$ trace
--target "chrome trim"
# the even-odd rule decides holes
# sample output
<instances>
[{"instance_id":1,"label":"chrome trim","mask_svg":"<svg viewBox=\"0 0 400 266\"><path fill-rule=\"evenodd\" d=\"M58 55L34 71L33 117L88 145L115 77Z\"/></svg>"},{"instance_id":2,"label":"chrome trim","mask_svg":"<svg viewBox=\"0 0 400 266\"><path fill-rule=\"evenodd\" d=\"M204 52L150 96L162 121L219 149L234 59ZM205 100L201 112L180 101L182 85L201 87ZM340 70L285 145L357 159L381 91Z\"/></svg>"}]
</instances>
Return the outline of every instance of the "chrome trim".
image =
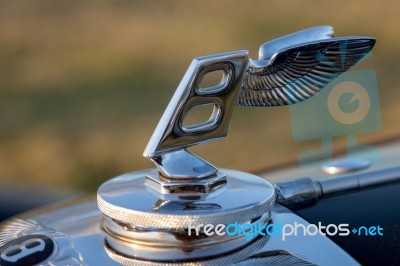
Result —
<instances>
[{"instance_id":1,"label":"chrome trim","mask_svg":"<svg viewBox=\"0 0 400 266\"><path fill-rule=\"evenodd\" d=\"M310 178L302 178L287 182L279 182L274 185L276 192L276 201L286 206L303 205L301 204L315 203L319 197L322 193L322 189L319 183L314 180Z\"/></svg>"},{"instance_id":2,"label":"chrome trim","mask_svg":"<svg viewBox=\"0 0 400 266\"><path fill-rule=\"evenodd\" d=\"M322 196L331 195L337 193L343 193L349 191L358 190L366 188L373 186L385 184L391 182L400 181L400 169L399 165L394 167L384 169L379 169L372 171L368 171L357 173L350 174L322 180L318 180L321 186Z\"/></svg>"},{"instance_id":3,"label":"chrome trim","mask_svg":"<svg viewBox=\"0 0 400 266\"><path fill-rule=\"evenodd\" d=\"M363 170L371 166L371 162L367 160L358 158L349 157L344 159L329 161L321 166L321 171L325 172L326 173L334 175L358 171Z\"/></svg>"},{"instance_id":4,"label":"chrome trim","mask_svg":"<svg viewBox=\"0 0 400 266\"><path fill-rule=\"evenodd\" d=\"M374 186L382 185L391 182L400 182L400 166L396 166L392 167L384 168L374 170L359 172L353 172L338 176L332 176L324 179L300 178L285 182L279 182L275 184L277 196L276 201L286 206L292 206L316 202L318 198L322 198L327 196L331 196L337 194L342 194L363 189Z\"/></svg>"}]
</instances>

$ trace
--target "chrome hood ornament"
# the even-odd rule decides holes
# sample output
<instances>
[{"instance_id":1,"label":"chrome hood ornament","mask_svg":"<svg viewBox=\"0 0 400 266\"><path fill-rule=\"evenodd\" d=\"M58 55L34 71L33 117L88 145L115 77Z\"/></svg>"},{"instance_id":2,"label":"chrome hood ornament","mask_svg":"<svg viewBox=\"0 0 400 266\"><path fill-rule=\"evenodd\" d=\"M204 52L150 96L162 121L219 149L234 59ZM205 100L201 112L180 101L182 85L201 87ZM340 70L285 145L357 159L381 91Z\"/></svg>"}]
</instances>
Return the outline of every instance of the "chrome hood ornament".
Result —
<instances>
[{"instance_id":1,"label":"chrome hood ornament","mask_svg":"<svg viewBox=\"0 0 400 266\"><path fill-rule=\"evenodd\" d=\"M216 174L216 168L208 163L188 152L186 148L197 144L226 136L231 116L235 105L248 106L279 106L299 103L315 95L331 81L360 61L372 48L375 43L375 39L367 37L349 37L333 38L333 28L329 26L321 26L297 32L263 44L259 50L259 60L248 59L248 51L239 51L209 56L201 57L194 59L168 106L144 152L144 156L151 159L156 165L161 174L172 179L200 178ZM184 118L192 109L204 105L213 105L213 111L211 116L207 121L188 127L183 126ZM218 85L210 88L199 87L205 75L218 70L224 73L222 80Z\"/></svg>"},{"instance_id":2,"label":"chrome hood ornament","mask_svg":"<svg viewBox=\"0 0 400 266\"><path fill-rule=\"evenodd\" d=\"M271 211L275 201L275 189L269 182L251 174L225 169L219 169L188 151L188 147L226 136L235 105L250 106L278 106L298 103L314 95L333 79L361 60L373 47L375 40L367 37L355 37L333 38L333 28L326 26L301 31L264 44L260 47L259 60L250 60L247 51L238 51L196 58L191 64L170 102L143 154L155 163L156 169L130 173L107 181L98 189L98 205L104 216L102 227L106 233L107 253L118 261L132 265L143 260L167 261L208 260L213 257L231 264L240 260L239 253L246 256L267 241L268 237L256 237L249 243L244 235L235 236L207 235L205 225L252 224L269 224L271 217ZM194 125L186 126L183 120L192 109L204 105L212 105L213 111L208 120ZM223 77L219 84L211 87L201 87L204 76L215 71L223 71ZM223 256L241 248L234 256Z\"/></svg>"}]
</instances>

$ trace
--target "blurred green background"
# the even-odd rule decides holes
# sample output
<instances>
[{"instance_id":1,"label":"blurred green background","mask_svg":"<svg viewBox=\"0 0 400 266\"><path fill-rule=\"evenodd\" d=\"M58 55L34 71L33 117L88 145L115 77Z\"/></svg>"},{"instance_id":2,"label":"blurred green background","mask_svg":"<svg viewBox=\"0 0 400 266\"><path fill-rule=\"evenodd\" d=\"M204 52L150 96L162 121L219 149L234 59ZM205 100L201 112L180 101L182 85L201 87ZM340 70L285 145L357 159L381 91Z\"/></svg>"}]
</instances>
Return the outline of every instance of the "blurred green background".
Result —
<instances>
[{"instance_id":1,"label":"blurred green background","mask_svg":"<svg viewBox=\"0 0 400 266\"><path fill-rule=\"evenodd\" d=\"M256 58L259 45L274 38L305 28L320 25L333 25L337 36L362 35L377 37L377 43L372 56L358 67L364 69L374 68L377 73L382 116L383 130L362 135L361 142L372 143L399 135L399 85L400 33L399 1L203 1L20 1L0 1L0 180L28 181L94 191L102 181L128 171L151 167L151 163L141 155L163 111L191 61L195 57L229 51L248 49L252 58ZM196 147L191 150L218 166L249 171L256 171L296 162L297 156L304 150L319 147L320 141L295 142L291 135L288 107L256 109L239 107L235 112L228 138ZM335 149L339 150L344 147L344 139L338 137L335 141Z\"/></svg>"}]
</instances>

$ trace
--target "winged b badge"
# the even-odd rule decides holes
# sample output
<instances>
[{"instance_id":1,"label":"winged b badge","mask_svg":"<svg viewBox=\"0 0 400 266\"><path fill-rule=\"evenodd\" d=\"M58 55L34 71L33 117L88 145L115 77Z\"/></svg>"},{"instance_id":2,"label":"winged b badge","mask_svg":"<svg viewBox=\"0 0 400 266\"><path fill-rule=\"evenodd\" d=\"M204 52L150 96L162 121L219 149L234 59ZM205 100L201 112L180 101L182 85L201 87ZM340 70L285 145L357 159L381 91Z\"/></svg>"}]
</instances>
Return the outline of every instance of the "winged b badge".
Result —
<instances>
[{"instance_id":1,"label":"winged b badge","mask_svg":"<svg viewBox=\"0 0 400 266\"><path fill-rule=\"evenodd\" d=\"M376 39L368 37L333 37L333 28L329 26L320 26L293 33L261 45L258 60L249 59L248 51L238 51L196 58L189 67L161 119L144 152L144 156L150 158L156 165L160 173L166 177L179 179L200 178L215 174L218 170L207 162L187 151L186 148L197 144L226 136L231 116L235 105L246 106L278 106L294 104L301 102L315 95L334 79L356 64L372 50ZM184 126L184 119L191 110L202 105L213 105L213 112L208 120L194 125ZM201 82L205 75L215 71L223 71L223 78L218 85L207 88L201 88Z\"/></svg>"}]
</instances>

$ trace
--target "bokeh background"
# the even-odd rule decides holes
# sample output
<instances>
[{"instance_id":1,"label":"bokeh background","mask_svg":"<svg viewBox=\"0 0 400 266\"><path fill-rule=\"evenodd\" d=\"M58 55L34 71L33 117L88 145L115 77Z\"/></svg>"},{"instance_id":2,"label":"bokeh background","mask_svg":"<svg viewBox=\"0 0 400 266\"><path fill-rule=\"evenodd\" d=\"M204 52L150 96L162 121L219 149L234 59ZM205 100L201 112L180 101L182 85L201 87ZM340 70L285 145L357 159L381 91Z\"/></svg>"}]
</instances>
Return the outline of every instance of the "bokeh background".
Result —
<instances>
[{"instance_id":1,"label":"bokeh background","mask_svg":"<svg viewBox=\"0 0 400 266\"><path fill-rule=\"evenodd\" d=\"M382 117L383 130L362 135L360 141L364 143L375 143L400 136L399 116L400 78L399 72L400 48L400 1L304 1L206 1L202 0L186 1L41 1L21 0L17 1L0 1L0 179L60 186L93 192L102 181L125 172L151 167L151 163L141 155L163 111L191 61L194 57L242 49L250 50L250 56L256 59L259 45L274 38L305 28L320 25L333 25L337 36L362 35L377 37L377 43L372 56L357 68L375 69L377 74ZM249 171L272 168L294 163L302 151L319 147L320 141L295 142L291 136L289 109L285 107L259 109L238 107L235 112L228 138L196 147L191 150L218 166ZM341 150L345 145L344 138L337 137L334 143L335 150Z\"/></svg>"}]
</instances>

